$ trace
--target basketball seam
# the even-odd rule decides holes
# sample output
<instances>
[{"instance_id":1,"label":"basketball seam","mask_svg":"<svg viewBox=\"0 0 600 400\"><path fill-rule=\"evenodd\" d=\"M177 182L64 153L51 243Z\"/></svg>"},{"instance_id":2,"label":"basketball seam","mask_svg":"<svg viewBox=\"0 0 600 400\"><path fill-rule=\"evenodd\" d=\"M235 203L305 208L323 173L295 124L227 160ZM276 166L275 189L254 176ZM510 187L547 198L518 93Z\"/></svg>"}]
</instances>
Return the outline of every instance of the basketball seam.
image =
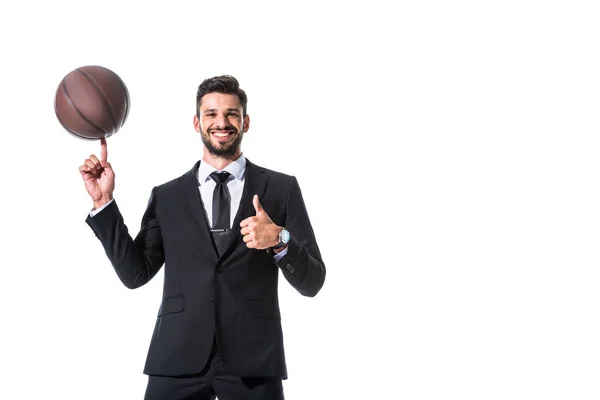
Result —
<instances>
[{"instance_id":1,"label":"basketball seam","mask_svg":"<svg viewBox=\"0 0 600 400\"><path fill-rule=\"evenodd\" d=\"M69 94L66 85L66 81L65 83L64 79L62 83L66 98L69 103L75 110L86 122L99 131L104 134L104 130L99 127L87 118L78 108L72 100Z\"/></svg>"},{"instance_id":2,"label":"basketball seam","mask_svg":"<svg viewBox=\"0 0 600 400\"><path fill-rule=\"evenodd\" d=\"M75 70L82 74L91 82L95 89L100 95L105 105L108 109L113 122L113 126L114 130L118 129L119 127L117 124L116 118L112 106L106 97L106 96L94 79L87 73L79 69Z\"/></svg>"},{"instance_id":3,"label":"basketball seam","mask_svg":"<svg viewBox=\"0 0 600 400\"><path fill-rule=\"evenodd\" d=\"M117 75L115 74L116 78L117 77L122 88L125 96L126 102L126 109L123 116L120 127L122 127L127 119L128 117L129 112L130 108L130 98L128 90L125 84L121 78Z\"/></svg>"},{"instance_id":4,"label":"basketball seam","mask_svg":"<svg viewBox=\"0 0 600 400\"><path fill-rule=\"evenodd\" d=\"M73 135L78 136L76 133L63 123L62 119L60 117L57 106L57 98L55 98L54 106L55 110L55 113L59 122L63 127L65 129L70 133ZM65 96L68 100L68 97L65 91ZM64 92L64 88L63 86L63 90Z\"/></svg>"},{"instance_id":5,"label":"basketball seam","mask_svg":"<svg viewBox=\"0 0 600 400\"><path fill-rule=\"evenodd\" d=\"M119 124L118 128L121 128L127 120L130 109L130 98L128 90L125 84L119 75L118 75L111 70L105 67L99 66L96 67L101 68L105 70L113 75L117 78L122 89L126 102L126 108L124 114L123 112L123 117L120 124ZM116 125L116 118L114 118Z\"/></svg>"}]
</instances>

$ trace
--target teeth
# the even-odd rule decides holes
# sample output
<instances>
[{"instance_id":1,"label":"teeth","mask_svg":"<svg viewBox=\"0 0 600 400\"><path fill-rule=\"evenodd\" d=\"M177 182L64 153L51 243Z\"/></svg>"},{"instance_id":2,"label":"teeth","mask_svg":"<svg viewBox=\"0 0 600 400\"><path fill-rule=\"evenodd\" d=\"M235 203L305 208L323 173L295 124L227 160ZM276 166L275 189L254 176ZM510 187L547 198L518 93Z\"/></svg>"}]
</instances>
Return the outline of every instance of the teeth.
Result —
<instances>
[{"instance_id":1,"label":"teeth","mask_svg":"<svg viewBox=\"0 0 600 400\"><path fill-rule=\"evenodd\" d=\"M229 133L214 133L212 134L218 137L225 137L229 136Z\"/></svg>"}]
</instances>

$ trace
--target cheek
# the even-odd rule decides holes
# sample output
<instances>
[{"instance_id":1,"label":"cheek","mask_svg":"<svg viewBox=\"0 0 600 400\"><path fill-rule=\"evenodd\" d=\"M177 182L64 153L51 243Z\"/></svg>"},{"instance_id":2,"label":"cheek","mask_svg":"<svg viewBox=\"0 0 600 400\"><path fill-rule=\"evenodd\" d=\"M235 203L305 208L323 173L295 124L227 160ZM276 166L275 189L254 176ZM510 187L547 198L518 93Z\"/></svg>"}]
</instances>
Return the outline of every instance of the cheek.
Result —
<instances>
[{"instance_id":1,"label":"cheek","mask_svg":"<svg viewBox=\"0 0 600 400\"><path fill-rule=\"evenodd\" d=\"M200 121L199 124L199 130L202 132L207 132L209 127L210 127L209 123Z\"/></svg>"}]
</instances>

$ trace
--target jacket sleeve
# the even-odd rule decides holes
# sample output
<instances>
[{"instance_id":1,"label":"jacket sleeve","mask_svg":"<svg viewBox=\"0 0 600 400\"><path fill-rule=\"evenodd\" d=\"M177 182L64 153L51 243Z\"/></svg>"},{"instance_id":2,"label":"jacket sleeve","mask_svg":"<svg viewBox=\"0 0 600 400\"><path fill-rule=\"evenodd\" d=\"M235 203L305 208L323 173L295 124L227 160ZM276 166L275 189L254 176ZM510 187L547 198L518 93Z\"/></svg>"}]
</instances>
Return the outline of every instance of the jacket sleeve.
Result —
<instances>
[{"instance_id":1,"label":"jacket sleeve","mask_svg":"<svg viewBox=\"0 0 600 400\"><path fill-rule=\"evenodd\" d=\"M152 191L148 205L142 219L141 228L135 239L132 238L115 201L93 217L88 216L86 221L102 244L108 257L121 281L127 288L134 289L142 286L151 280L161 268L165 260L162 237L156 213L156 187Z\"/></svg>"},{"instance_id":2,"label":"jacket sleeve","mask_svg":"<svg viewBox=\"0 0 600 400\"><path fill-rule=\"evenodd\" d=\"M286 255L276 263L289 283L302 295L313 297L319 292L324 283L326 271L309 218L297 179L292 177L289 185L287 199L285 228L290 232L291 237L288 246Z\"/></svg>"}]
</instances>

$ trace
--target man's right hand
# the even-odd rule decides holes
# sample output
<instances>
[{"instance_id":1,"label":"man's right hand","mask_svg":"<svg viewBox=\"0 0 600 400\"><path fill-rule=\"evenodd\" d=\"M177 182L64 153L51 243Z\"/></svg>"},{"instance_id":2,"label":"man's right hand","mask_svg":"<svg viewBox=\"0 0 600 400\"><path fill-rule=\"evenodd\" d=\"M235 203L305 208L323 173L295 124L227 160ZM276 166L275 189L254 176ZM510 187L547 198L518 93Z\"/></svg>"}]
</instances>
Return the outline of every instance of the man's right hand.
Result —
<instances>
[{"instance_id":1,"label":"man's right hand","mask_svg":"<svg viewBox=\"0 0 600 400\"><path fill-rule=\"evenodd\" d=\"M98 209L113 199L113 193L115 186L115 175L110 163L107 162L107 146L105 138L101 138L101 156L99 160L95 155L90 155L79 168L81 174L87 191L93 201L94 209Z\"/></svg>"}]
</instances>

